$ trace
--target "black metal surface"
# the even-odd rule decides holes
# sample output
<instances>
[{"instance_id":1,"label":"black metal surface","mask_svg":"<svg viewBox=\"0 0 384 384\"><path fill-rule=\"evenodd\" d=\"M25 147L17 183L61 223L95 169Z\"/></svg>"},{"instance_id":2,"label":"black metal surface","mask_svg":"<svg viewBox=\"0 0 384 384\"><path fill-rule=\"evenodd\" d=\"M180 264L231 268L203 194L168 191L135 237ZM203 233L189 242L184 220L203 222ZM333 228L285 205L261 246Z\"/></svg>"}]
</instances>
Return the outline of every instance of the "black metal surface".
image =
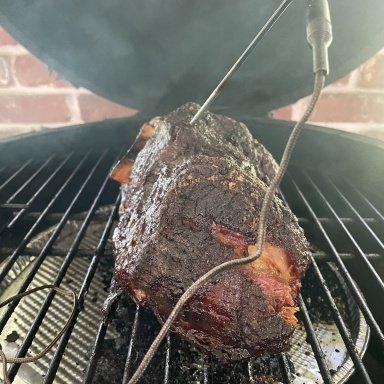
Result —
<instances>
[{"instance_id":1,"label":"black metal surface","mask_svg":"<svg viewBox=\"0 0 384 384\"><path fill-rule=\"evenodd\" d=\"M350 383L379 383L384 374L384 362L383 312L380 303L384 299L382 290L384 270L383 244L384 240L384 200L377 189L384 181L377 177L373 183L366 183L372 176L356 173L355 162L348 163L348 158L353 158L356 144L360 146L360 152L370 152L358 166L367 172L384 166L372 162L384 156L384 149L370 140L359 140L355 136L327 134L323 130L309 129L301 140L292 166L282 186L283 197L299 218L308 238L315 247L311 272L322 288L321 295L334 320L355 365L356 373ZM119 194L118 185L107 177L109 170L121 152L121 143L128 145L135 133L123 128L136 122L119 121L86 127L76 133L78 145L74 137L58 151L46 145L71 131L67 129L54 135L40 136L40 150L36 145L36 156L31 152L23 153L23 140L13 142L10 149L0 142L1 156L6 168L0 171L0 203L9 205L0 207L0 261L7 255L0 272L0 281L5 278L20 256L28 252L39 253L19 290L25 291L47 256L55 253L55 243L65 223L75 218L82 223L72 245L67 249L56 248L56 253L65 256L60 269L52 284L60 285L75 257L91 257L80 288L77 316L87 310L84 299L100 261L111 260L112 255L105 251L106 243L111 234L112 226L117 217ZM190 377L176 369L181 349L190 348L171 334L158 353L143 382L173 383L195 381L205 383L238 382L233 378L239 375L250 383L258 383L264 368L257 362L240 363L232 367L219 367L207 357L191 374L195 377ZM370 327L372 334L367 356L363 360L356 351L348 325L320 268L328 259L334 262ZM118 306L126 306L129 316L125 319L128 328L126 349L119 365L122 382L127 381L158 328L154 318L124 297ZM300 302L301 317L325 384L332 383L332 378L314 329L313 316L305 297ZM284 125L273 127L250 119L247 123L257 135L279 157L285 130ZM102 316L93 346L89 346L89 366L83 377L86 383L92 383L109 324L102 322ZM48 294L18 352L19 357L26 354L35 337L53 298L53 294ZM76 318L56 347L55 353L43 383L52 383L76 323ZM81 249L80 243L87 229L95 219L105 221L105 228L95 249ZM294 373L286 355L271 357L282 382L292 382ZM54 222L56 227L49 239L41 249L27 249L29 239ZM3 330L18 302L14 302L8 307L0 318L0 331ZM343 145L345 162L337 162L328 155L336 152L332 147L339 147ZM115 204L111 214L96 213L96 208L106 204ZM108 134L101 139L88 133L93 128L99 133L108 128ZM14 378L20 368L16 363L9 367L9 377ZM279 129L280 142L273 138L273 128ZM307 146L312 139L312 150L310 156L306 156ZM82 134L88 135L87 146L83 147ZM325 154L320 143L329 140ZM20 156L18 165L14 163L13 156ZM331 169L326 165L332 161L336 165ZM14 153L19 143L20 153ZM306 169L297 166L306 163ZM131 138L122 142L121 137Z\"/></svg>"},{"instance_id":2,"label":"black metal surface","mask_svg":"<svg viewBox=\"0 0 384 384\"><path fill-rule=\"evenodd\" d=\"M138 109L152 115L169 111L187 101L203 102L208 95L280 2L280 0L196 0L192 1L162 0L81 0L52 1L48 0L0 0L0 23L24 45L63 77L78 86L83 86L107 98ZM227 115L236 111L261 116L279 106L288 104L311 92L312 55L307 46L305 34L305 0L296 0L234 78L215 106L228 106ZM348 73L384 47L384 30L382 26L383 0L338 0L330 2L334 33L334 40L330 49L331 73L328 81L332 82Z\"/></svg>"}]
</instances>

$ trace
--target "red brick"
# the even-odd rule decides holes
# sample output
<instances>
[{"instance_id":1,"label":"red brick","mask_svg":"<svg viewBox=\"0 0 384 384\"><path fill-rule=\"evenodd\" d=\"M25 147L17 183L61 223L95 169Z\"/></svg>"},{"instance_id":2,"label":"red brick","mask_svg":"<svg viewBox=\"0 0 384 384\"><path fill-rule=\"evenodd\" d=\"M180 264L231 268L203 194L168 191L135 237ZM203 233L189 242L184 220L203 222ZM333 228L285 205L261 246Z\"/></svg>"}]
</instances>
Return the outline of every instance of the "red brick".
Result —
<instances>
[{"instance_id":1,"label":"red brick","mask_svg":"<svg viewBox=\"0 0 384 384\"><path fill-rule=\"evenodd\" d=\"M66 101L65 96L59 95L0 95L0 123L47 123L66 122L70 121L71 116Z\"/></svg>"},{"instance_id":2,"label":"red brick","mask_svg":"<svg viewBox=\"0 0 384 384\"><path fill-rule=\"evenodd\" d=\"M331 84L329 85L339 87L343 87L348 85L351 78L351 73L349 73L349 74L338 80Z\"/></svg>"},{"instance_id":3,"label":"red brick","mask_svg":"<svg viewBox=\"0 0 384 384\"><path fill-rule=\"evenodd\" d=\"M6 56L0 56L0 88L5 87L11 86L13 84L13 80L11 68L10 58Z\"/></svg>"},{"instance_id":4,"label":"red brick","mask_svg":"<svg viewBox=\"0 0 384 384\"><path fill-rule=\"evenodd\" d=\"M291 105L287 105L289 106L282 107L278 109L271 112L270 112L269 116L274 119L287 120L289 120L289 122L292 118L292 107Z\"/></svg>"},{"instance_id":5,"label":"red brick","mask_svg":"<svg viewBox=\"0 0 384 384\"><path fill-rule=\"evenodd\" d=\"M384 123L384 92L382 95L365 93L341 94L324 94L319 101L311 118L311 121L316 122L359 122L366 123L371 122L380 123Z\"/></svg>"},{"instance_id":6,"label":"red brick","mask_svg":"<svg viewBox=\"0 0 384 384\"><path fill-rule=\"evenodd\" d=\"M16 45L18 44L16 40L14 40L1 26L0 28L0 46L11 45Z\"/></svg>"},{"instance_id":7,"label":"red brick","mask_svg":"<svg viewBox=\"0 0 384 384\"><path fill-rule=\"evenodd\" d=\"M120 105L98 96L92 94L88 95L79 95L79 105L82 119L86 122L93 121L97 121L109 118L113 118L133 116L137 111L131 108Z\"/></svg>"},{"instance_id":8,"label":"red brick","mask_svg":"<svg viewBox=\"0 0 384 384\"><path fill-rule=\"evenodd\" d=\"M44 85L48 85L58 87L71 87L71 84L69 82L57 78L57 73L53 71L49 72L48 66L39 60L35 57L31 55L16 56L14 67L15 75L19 83L23 86L32 87Z\"/></svg>"},{"instance_id":9,"label":"red brick","mask_svg":"<svg viewBox=\"0 0 384 384\"><path fill-rule=\"evenodd\" d=\"M362 87L380 89L384 88L384 55L376 55L368 61L362 66L361 66L359 70L359 74L358 85Z\"/></svg>"}]
</instances>

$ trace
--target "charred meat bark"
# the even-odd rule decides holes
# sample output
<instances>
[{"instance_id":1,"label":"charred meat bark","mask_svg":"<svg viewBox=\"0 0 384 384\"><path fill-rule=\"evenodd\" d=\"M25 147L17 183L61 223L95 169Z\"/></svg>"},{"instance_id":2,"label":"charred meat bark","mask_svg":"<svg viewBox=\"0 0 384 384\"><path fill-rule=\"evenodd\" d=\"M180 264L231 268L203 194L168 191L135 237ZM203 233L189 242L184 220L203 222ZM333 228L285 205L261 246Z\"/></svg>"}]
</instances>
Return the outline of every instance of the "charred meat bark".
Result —
<instances>
[{"instance_id":1,"label":"charred meat bark","mask_svg":"<svg viewBox=\"0 0 384 384\"><path fill-rule=\"evenodd\" d=\"M146 124L133 147L112 171L112 177L122 183L122 200L120 220L114 234L114 243L116 255L115 275L119 285L137 302L152 309L160 321L164 321L184 291L198 278L212 268L228 260L247 256L256 242L258 220L264 195L278 167L270 153L253 138L245 125L223 116L207 113L204 118L192 126L188 123L200 106L189 103L166 116L157 118ZM224 362L285 350L297 323L295 315L300 282L309 263L309 250L307 242L296 218L280 199L275 195L268 220L266 243L261 257L253 263L227 271L207 284L204 290L189 301L173 327L173 331Z\"/></svg>"}]
</instances>

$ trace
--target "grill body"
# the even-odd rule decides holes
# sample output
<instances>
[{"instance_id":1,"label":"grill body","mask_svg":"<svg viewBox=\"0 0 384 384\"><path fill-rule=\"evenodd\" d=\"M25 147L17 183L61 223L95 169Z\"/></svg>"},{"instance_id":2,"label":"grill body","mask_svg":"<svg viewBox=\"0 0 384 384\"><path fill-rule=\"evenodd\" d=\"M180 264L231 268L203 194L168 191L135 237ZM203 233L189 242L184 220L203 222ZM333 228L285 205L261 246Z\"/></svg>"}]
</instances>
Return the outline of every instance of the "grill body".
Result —
<instances>
[{"instance_id":1,"label":"grill body","mask_svg":"<svg viewBox=\"0 0 384 384\"><path fill-rule=\"evenodd\" d=\"M116 220L119 202L119 187L107 177L111 166L132 143L142 122L149 119L138 117L133 119L113 120L4 141L0 143L0 264L0 283L7 281L10 288L17 274L23 274L16 291L25 291L32 284L38 284L40 276L47 275L47 283L72 287L79 293L79 304L74 322L50 354L47 365L40 365L40 383L67 382L60 375L62 365L68 360L69 382L123 382L130 376L158 329L157 323L150 313L141 309L126 297L112 308L110 323L103 323L100 310L102 299L106 297L113 267L113 257L109 240ZM313 248L313 262L309 273L317 285L315 297L319 297L338 329L338 334L349 355L355 370L349 383L378 382L384 377L384 340L381 330L384 326L384 313L380 304L384 298L384 215L384 200L381 195L384 188L384 145L362 137L308 126L300 139L287 174L282 185L282 196L297 216ZM142 381L149 383L199 382L204 383L258 383L275 374L285 383L297 383L298 378L288 356L284 354L268 357L268 364L263 360L239 363L230 367L221 367L173 336L169 336ZM49 316L59 323L69 316L69 304L46 292L38 300L11 304L0 313L0 331L5 334L21 305L32 314L25 321L25 338L17 340L15 352L22 356L39 348L53 335L38 336ZM369 327L371 336L365 358L355 349L350 318L343 311L343 304L334 299L334 289L323 269L328 261L332 264ZM290 131L290 124L243 117L236 118L244 122L255 136L279 159ZM304 293L300 301L301 321L310 351L317 363L322 381L330 382L332 374L322 353L324 346L317 336L315 314L310 307L309 294ZM19 373L20 365L9 365L9 374L12 379ZM113 354L109 371L102 371L103 361ZM80 346L75 355L70 347L81 338ZM66 236L68 225L74 228L72 237ZM90 227L98 227L98 233L89 235ZM116 335L126 340L116 346ZM28 257L28 269L23 267L24 257ZM76 271L81 278L71 282ZM107 205L111 208L105 211L99 208ZM181 350L190 351L184 356Z\"/></svg>"}]
</instances>

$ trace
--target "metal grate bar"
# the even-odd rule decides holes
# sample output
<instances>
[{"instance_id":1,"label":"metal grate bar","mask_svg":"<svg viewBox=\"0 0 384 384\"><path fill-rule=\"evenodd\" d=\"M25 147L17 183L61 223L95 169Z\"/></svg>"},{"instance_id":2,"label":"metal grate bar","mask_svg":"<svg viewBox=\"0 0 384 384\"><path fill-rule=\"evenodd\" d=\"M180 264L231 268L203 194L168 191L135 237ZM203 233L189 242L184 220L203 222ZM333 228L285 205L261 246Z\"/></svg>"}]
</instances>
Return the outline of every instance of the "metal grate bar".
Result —
<instances>
[{"instance_id":1,"label":"metal grate bar","mask_svg":"<svg viewBox=\"0 0 384 384\"><path fill-rule=\"evenodd\" d=\"M300 293L299 298L299 302L300 312L303 317L303 321L308 337L309 341L315 357L323 379L326 384L331 384L333 383L331 375L327 364L325 360L325 356L315 332L315 331L306 306ZM281 190L279 190L280 195L283 201L289 206L288 202Z\"/></svg>"},{"instance_id":2,"label":"metal grate bar","mask_svg":"<svg viewBox=\"0 0 384 384\"><path fill-rule=\"evenodd\" d=\"M169 384L169 379L170 363L171 345L171 336L169 333L167 336L166 343L165 347L166 347L165 363L164 372L164 379L163 384Z\"/></svg>"},{"instance_id":3,"label":"metal grate bar","mask_svg":"<svg viewBox=\"0 0 384 384\"><path fill-rule=\"evenodd\" d=\"M73 321L60 340L45 376L44 383L52 383L55 378L56 373L71 334L80 313L84 308L84 304L85 296L89 288L99 262L100 257L103 255L109 236L111 232L114 220L118 212L120 197L120 193L116 200L114 208L111 213L101 236L93 257L90 263L82 285L78 295L78 306L76 310L75 316Z\"/></svg>"},{"instance_id":4,"label":"metal grate bar","mask_svg":"<svg viewBox=\"0 0 384 384\"><path fill-rule=\"evenodd\" d=\"M73 152L64 158L64 159L54 171L45 181L40 187L32 196L27 202L27 207L22 209L15 216L12 220L7 226L7 229L10 229L21 217L25 215L25 214L29 208L35 201L45 189L49 184L63 168L71 158L73 156ZM41 215L41 214L37 217L38 220Z\"/></svg>"},{"instance_id":5,"label":"metal grate bar","mask_svg":"<svg viewBox=\"0 0 384 384\"><path fill-rule=\"evenodd\" d=\"M311 258L312 263L312 267L318 280L320 281L323 292L327 302L329 304L332 314L341 336L343 340L356 369L359 373L364 382L369 384L373 384L363 363L361 358L358 354L355 348L354 343L350 335L350 333L344 321L328 287L325 280L322 275L315 260Z\"/></svg>"},{"instance_id":6,"label":"metal grate bar","mask_svg":"<svg viewBox=\"0 0 384 384\"><path fill-rule=\"evenodd\" d=\"M339 218L343 223L348 224L350 224L355 223L355 219L350 217L341 217ZM328 217L318 217L319 221L323 223L332 223L336 220ZM377 222L376 218L370 217L364 217L360 218L366 223L371 223L373 224ZM299 224L306 224L310 222L311 221L307 218L301 217L298 218Z\"/></svg>"},{"instance_id":7,"label":"metal grate bar","mask_svg":"<svg viewBox=\"0 0 384 384\"><path fill-rule=\"evenodd\" d=\"M0 186L0 191L2 190L10 183L15 179L16 179L19 174L32 163L33 159L30 159L27 161L15 172Z\"/></svg>"},{"instance_id":8,"label":"metal grate bar","mask_svg":"<svg viewBox=\"0 0 384 384\"><path fill-rule=\"evenodd\" d=\"M319 251L317 252L313 252L312 255L316 260L321 262L328 261L334 261L333 257L325 252ZM32 247L27 246L20 255L35 256L41 252L41 248L36 247ZM53 247L50 251L50 256L57 256L59 257L67 255L68 249L65 248ZM77 253L76 257L92 257L94 254L94 250L90 249L80 248ZM355 260L359 257L354 253L347 252L345 253L338 253L342 260ZM370 254L365 254L368 259L373 261L377 261L382 259L382 255L375 253L368 253ZM15 250L12 248L0 248L0 256L7 256ZM110 249L106 249L104 252L104 256L109 257L113 257L113 251ZM72 215L71 217L67 220L72 220Z\"/></svg>"},{"instance_id":9,"label":"metal grate bar","mask_svg":"<svg viewBox=\"0 0 384 384\"><path fill-rule=\"evenodd\" d=\"M86 384L91 384L96 368L98 359L97 358L98 352L99 352L104 340L107 330L108 326L105 322L101 322L98 329L90 356L87 368L85 372L84 377L83 383Z\"/></svg>"},{"instance_id":10,"label":"metal grate bar","mask_svg":"<svg viewBox=\"0 0 384 384\"><path fill-rule=\"evenodd\" d=\"M124 373L122 383L123 384L129 383L128 382L132 372L132 359L134 344L135 344L138 332L139 321L140 317L140 306L136 305L135 315L130 337L129 347L128 348L126 360L124 369Z\"/></svg>"},{"instance_id":11,"label":"metal grate bar","mask_svg":"<svg viewBox=\"0 0 384 384\"><path fill-rule=\"evenodd\" d=\"M250 361L249 360L247 364L248 374L250 384L255 384L253 368L252 362Z\"/></svg>"},{"instance_id":12,"label":"metal grate bar","mask_svg":"<svg viewBox=\"0 0 384 384\"><path fill-rule=\"evenodd\" d=\"M363 218L361 216L350 202L340 190L330 178L329 176L326 176L326 178L329 183L343 200L358 220L364 227L369 234L370 234L374 241L376 241L382 250L384 250L384 245L382 241L380 240L376 234Z\"/></svg>"},{"instance_id":13,"label":"metal grate bar","mask_svg":"<svg viewBox=\"0 0 384 384\"><path fill-rule=\"evenodd\" d=\"M60 220L62 215L61 213L50 213L45 218L46 222L52 222L54 223ZM29 212L24 215L23 220L34 220L40 216L41 212ZM95 220L103 221L108 220L108 214L102 213L95 213ZM70 220L83 220L86 214L83 212L71 215ZM377 218L371 217L362 217L361 219L368 224L374 224L378 222ZM355 219L350 217L340 217L341 221L346 224L351 224L355 223ZM318 220L323 223L333 223L337 221L333 219L328 217L319 217ZM303 225L307 224L311 222L309 218L303 217L298 217L299 224ZM14 213L15 217L18 213ZM16 206L21 206L20 204Z\"/></svg>"},{"instance_id":14,"label":"metal grate bar","mask_svg":"<svg viewBox=\"0 0 384 384\"><path fill-rule=\"evenodd\" d=\"M73 241L68 253L64 260L56 277L52 284L56 286L59 286L68 268L89 225L91 221L93 213L96 209L98 203L109 180L109 174L107 176L93 201L86 218L82 224L74 240ZM54 290L47 294L47 295L45 300L29 330L17 354L18 357L25 356L32 342L55 295ZM80 196L84 188L92 178L99 166L101 162L105 157L108 151L108 149L103 152L87 177L82 187L84 187L77 192L76 199ZM21 364L13 364L8 371L10 378L14 378ZM31 273L28 274L27 279L31 277ZM74 205L73 200L71 205Z\"/></svg>"},{"instance_id":15,"label":"metal grate bar","mask_svg":"<svg viewBox=\"0 0 384 384\"><path fill-rule=\"evenodd\" d=\"M290 370L289 365L285 351L279 354L279 362L283 379L285 384L290 384L292 383ZM254 384L254 379L252 376L252 381Z\"/></svg>"},{"instance_id":16,"label":"metal grate bar","mask_svg":"<svg viewBox=\"0 0 384 384\"><path fill-rule=\"evenodd\" d=\"M306 329L307 335L316 359L319 368L323 379L325 384L332 384L333 382L328 366L325 360L325 356L320 344L319 340L316 334L311 320L308 311L301 294L299 296L299 302L300 312L302 316L305 329Z\"/></svg>"},{"instance_id":17,"label":"metal grate bar","mask_svg":"<svg viewBox=\"0 0 384 384\"><path fill-rule=\"evenodd\" d=\"M51 213L51 214L46 215L45 220L50 222L54 222L54 223L60 220L62 216L62 213ZM104 221L108 220L109 215L106 213L100 212L96 212L94 216L94 221ZM30 212L26 214L25 214L23 218L25 220L34 220L40 216L42 212ZM82 212L81 213L77 213L70 216L70 220L82 220L86 217L86 213Z\"/></svg>"},{"instance_id":18,"label":"metal grate bar","mask_svg":"<svg viewBox=\"0 0 384 384\"><path fill-rule=\"evenodd\" d=\"M332 261L335 259L327 253L325 252L317 251L319 252L312 252L312 256L318 261ZM359 256L354 253L346 252L344 253L339 253L340 258L343 260L356 260ZM366 253L365 256L370 260L374 261L381 260L383 256L377 253Z\"/></svg>"},{"instance_id":19,"label":"metal grate bar","mask_svg":"<svg viewBox=\"0 0 384 384\"><path fill-rule=\"evenodd\" d=\"M80 307L84 304L84 299L96 270L98 264L101 256L105 254L105 250L107 243L109 237L113 226L114 221L118 213L119 208L121 199L121 194L119 193L116 199L114 207L109 217L103 232L102 236L98 245L94 253L94 255L91 261L82 285L79 292L78 298Z\"/></svg>"},{"instance_id":20,"label":"metal grate bar","mask_svg":"<svg viewBox=\"0 0 384 384\"><path fill-rule=\"evenodd\" d=\"M113 276L110 283L109 290L107 297L110 298L107 310L104 303L104 308L109 312L100 322L98 330L96 334L92 349L86 370L84 375L83 384L91 384L95 373L99 354L108 328L108 322L116 310L116 299L122 294L115 291L116 287ZM137 309L137 305L135 315L136 316ZM133 330L134 325L133 323L132 328Z\"/></svg>"},{"instance_id":21,"label":"metal grate bar","mask_svg":"<svg viewBox=\"0 0 384 384\"><path fill-rule=\"evenodd\" d=\"M21 255L35 256L41 252L41 248L37 247L31 247L27 246L22 252ZM50 256L56 256L60 257L64 256L68 253L68 249L62 248L53 247L50 252ZM94 254L94 249L82 249L80 248L76 256L79 257L92 257ZM7 256L13 252L14 248L0 248L0 256ZM105 256L110 257L114 256L112 250L108 249L104 253ZM67 219L71 221L71 218Z\"/></svg>"},{"instance_id":22,"label":"metal grate bar","mask_svg":"<svg viewBox=\"0 0 384 384\"><path fill-rule=\"evenodd\" d=\"M18 195L35 179L37 175L43 171L55 157L56 156L52 155L23 183L7 200L6 203L11 203L17 196Z\"/></svg>"},{"instance_id":23,"label":"metal grate bar","mask_svg":"<svg viewBox=\"0 0 384 384\"><path fill-rule=\"evenodd\" d=\"M344 177L343 176L343 181L354 191L375 214L379 217L380 221L384 223L384 216L370 201L360 190L360 189L350 183L351 182Z\"/></svg>"},{"instance_id":24,"label":"metal grate bar","mask_svg":"<svg viewBox=\"0 0 384 384\"><path fill-rule=\"evenodd\" d=\"M15 210L20 209L28 208L30 207L26 204L12 203L2 203L1 205L0 203L0 208L5 209Z\"/></svg>"},{"instance_id":25,"label":"metal grate bar","mask_svg":"<svg viewBox=\"0 0 384 384\"><path fill-rule=\"evenodd\" d=\"M313 187L316 191L329 210L335 218L344 232L346 234L356 250L361 257L361 259L372 275L374 283L376 283L381 292L384 293L384 283L372 265L367 258L354 237L347 228L340 220L336 212L332 206L323 194L311 177L305 172L303 173L305 177Z\"/></svg>"},{"instance_id":26,"label":"metal grate bar","mask_svg":"<svg viewBox=\"0 0 384 384\"><path fill-rule=\"evenodd\" d=\"M326 244L329 246L335 261L339 268L339 272L341 273L347 284L350 290L360 309L364 315L371 328L379 338L384 347L384 336L378 324L372 314L363 297L348 271L333 243L327 233L322 224L318 221L315 213L305 196L292 177L289 174L289 179L301 200L316 224L318 229L322 236Z\"/></svg>"},{"instance_id":27,"label":"metal grate bar","mask_svg":"<svg viewBox=\"0 0 384 384\"><path fill-rule=\"evenodd\" d=\"M209 357L208 356L204 356L203 373L203 384L207 384L209 383L209 379L211 372L209 361Z\"/></svg>"},{"instance_id":28,"label":"metal grate bar","mask_svg":"<svg viewBox=\"0 0 384 384\"><path fill-rule=\"evenodd\" d=\"M80 169L90 154L88 152L83 158L75 168L61 187L55 195L48 204L36 222L32 226L24 237L20 244L16 248L5 264L0 272L0 281L2 281L10 270L15 262L35 233L36 229L40 224L43 220L45 216L55 203ZM8 226L9 227L13 225L11 222ZM1 325L0 329L2 329Z\"/></svg>"}]
</instances>

